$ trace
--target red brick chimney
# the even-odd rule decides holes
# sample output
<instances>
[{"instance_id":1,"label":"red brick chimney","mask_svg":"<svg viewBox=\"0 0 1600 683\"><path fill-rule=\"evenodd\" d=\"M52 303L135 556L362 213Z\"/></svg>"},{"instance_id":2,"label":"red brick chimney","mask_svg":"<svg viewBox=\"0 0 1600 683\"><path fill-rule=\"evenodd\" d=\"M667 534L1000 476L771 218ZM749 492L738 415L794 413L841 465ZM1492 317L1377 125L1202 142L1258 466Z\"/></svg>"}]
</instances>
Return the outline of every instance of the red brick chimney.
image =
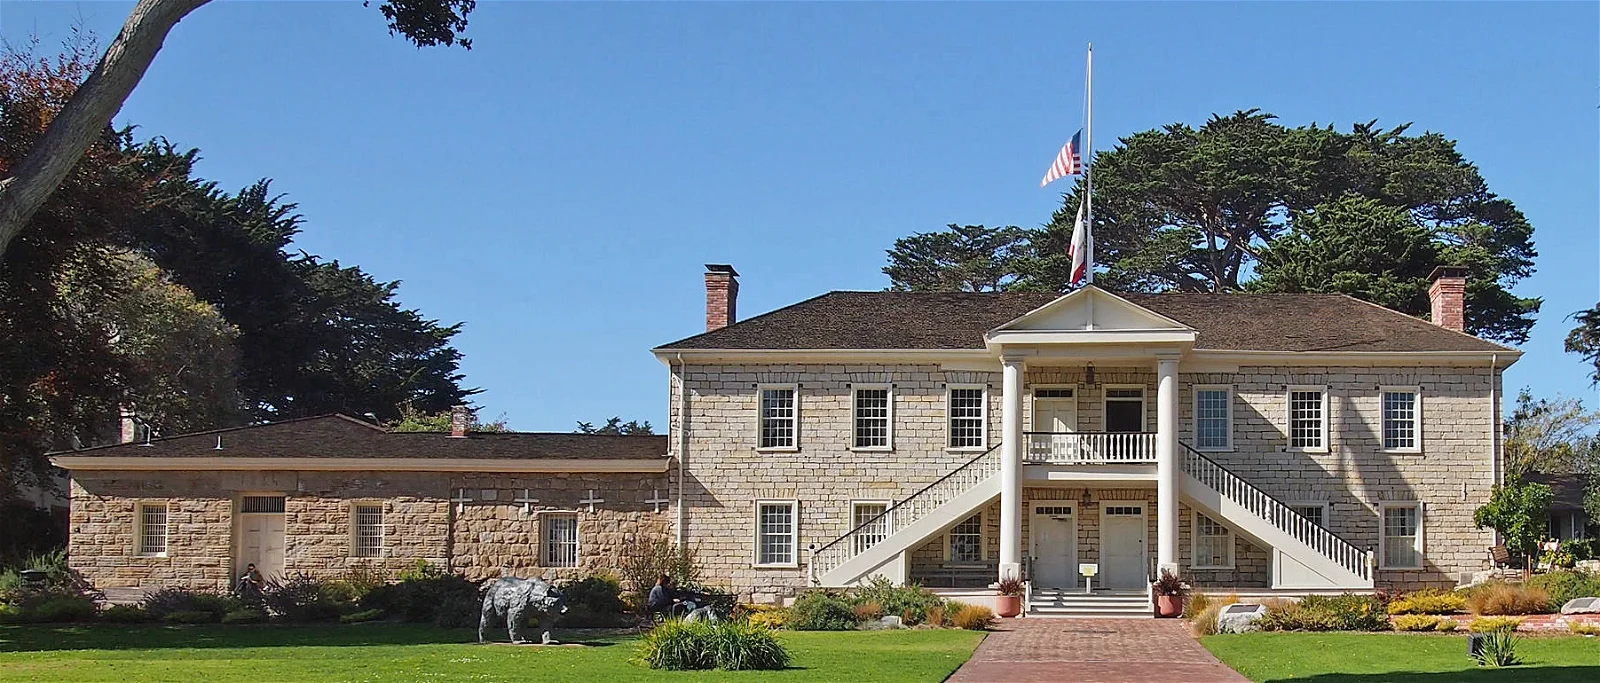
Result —
<instances>
[{"instance_id":1,"label":"red brick chimney","mask_svg":"<svg viewBox=\"0 0 1600 683\"><path fill-rule=\"evenodd\" d=\"M717 330L736 322L736 307L739 284L737 279L738 274L730 264L706 264L706 272L704 276L706 292L706 332Z\"/></svg>"},{"instance_id":2,"label":"red brick chimney","mask_svg":"<svg viewBox=\"0 0 1600 683\"><path fill-rule=\"evenodd\" d=\"M451 432L450 436L453 438L465 438L470 428L472 415L467 405L457 405L452 407L451 412Z\"/></svg>"},{"instance_id":3,"label":"red brick chimney","mask_svg":"<svg viewBox=\"0 0 1600 683\"><path fill-rule=\"evenodd\" d=\"M1431 321L1437 325L1457 331L1464 331L1465 325L1464 303L1467 269L1459 266L1438 266L1430 274L1431 285L1429 291L1431 306Z\"/></svg>"}]
</instances>

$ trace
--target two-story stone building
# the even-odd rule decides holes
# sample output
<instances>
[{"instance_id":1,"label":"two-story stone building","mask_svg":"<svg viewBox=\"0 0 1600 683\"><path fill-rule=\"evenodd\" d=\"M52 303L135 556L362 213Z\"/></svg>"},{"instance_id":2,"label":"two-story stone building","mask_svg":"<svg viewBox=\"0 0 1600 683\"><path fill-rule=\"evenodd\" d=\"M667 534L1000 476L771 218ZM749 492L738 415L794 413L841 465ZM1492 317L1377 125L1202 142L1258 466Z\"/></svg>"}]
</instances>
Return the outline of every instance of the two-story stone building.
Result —
<instances>
[{"instance_id":1,"label":"two-story stone building","mask_svg":"<svg viewBox=\"0 0 1600 683\"><path fill-rule=\"evenodd\" d=\"M1435 271L1432 323L1342 295L1115 294L1090 285L1069 294L833 292L740 322L737 273L726 265L706 272L707 332L653 349L669 370L670 435L639 440L559 435L399 435L339 416L58 455L73 475L73 562L97 581L142 586L201 578L225 580L256 542L256 515L283 515L284 571L324 571L364 557L397 567L423 557L482 577L613 567L618 546L643 533L667 533L694 550L710 580L759 599L784 596L808 585L847 585L875 576L934 585L984 585L1007 575L1027 578L1038 596L1088 587L1138 596L1163 566L1201 586L1250 590L1321 591L1452 584L1485 567L1493 533L1472 528L1471 513L1499 479L1500 374L1520 352L1462 333L1464 276L1453 268ZM303 435L312 425L341 435Z\"/></svg>"}]
</instances>

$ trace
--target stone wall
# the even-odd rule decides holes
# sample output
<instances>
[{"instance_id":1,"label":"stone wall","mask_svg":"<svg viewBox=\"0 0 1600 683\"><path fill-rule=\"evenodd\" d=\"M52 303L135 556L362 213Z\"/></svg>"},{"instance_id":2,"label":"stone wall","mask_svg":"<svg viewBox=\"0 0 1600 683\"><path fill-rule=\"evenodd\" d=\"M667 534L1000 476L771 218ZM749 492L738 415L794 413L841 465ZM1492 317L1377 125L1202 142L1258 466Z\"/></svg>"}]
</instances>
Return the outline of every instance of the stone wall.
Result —
<instances>
[{"instance_id":1,"label":"stone wall","mask_svg":"<svg viewBox=\"0 0 1600 683\"><path fill-rule=\"evenodd\" d=\"M668 474L570 474L510 475L379 472L80 472L72 484L72 524L69 545L72 564L102 588L151 588L170 586L227 589L239 570L235 565L235 512L241 495L284 495L285 573L330 577L359 564L395 572L423 561L479 579L510 575L562 579L599 570L616 572L627 545L647 536L669 536L673 511L671 505L645 502L666 497L671 485ZM541 521L554 512L576 512L579 522L579 566L572 568L541 567ZM135 552L135 505L141 500L169 503L168 552L162 557L141 557ZM353 506L359 502L382 505L385 530L380 558L357 558L353 551ZM604 502L579 504L591 491ZM525 490L538 503L518 503ZM452 502L464 488L469 502Z\"/></svg>"},{"instance_id":2,"label":"stone wall","mask_svg":"<svg viewBox=\"0 0 1600 683\"><path fill-rule=\"evenodd\" d=\"M689 430L686 537L707 566L710 579L762 597L787 594L803 585L804 547L829 543L848 529L851 500L901 500L977 454L946 450L945 386L976 382L988 386L988 445L998 444L1002 401L998 372L947 371L936 365L727 365L673 367L671 425ZM1471 511L1486 498L1493 482L1492 431L1498 420L1488 394L1498 375L1484 368L1241 367L1231 373L1186 373L1179 366L1179 441L1193 443L1193 385L1217 384L1233 386L1233 450L1206 455L1281 500L1293 503L1327 502L1329 529L1362 548L1377 547L1379 506L1385 502L1422 501L1426 567L1419 570L1378 570L1378 584L1396 588L1453 584L1460 573L1483 568L1493 533L1472 528ZM1132 384L1146 387L1146 429L1156 429L1154 368L1096 367L1095 384L1089 384L1083 368L1029 368L1024 386L1076 386L1079 430L1102 431L1105 387ZM754 568L754 504L759 499L800 500L799 568ZM854 382L893 384L893 450L884 452L851 451L850 387ZM758 384L797 383L800 408L799 449L773 453L756 449ZM1329 450L1325 453L1290 452L1287 448L1286 388L1291 385L1325 385L1329 399ZM1379 386L1420 386L1422 446L1419 454L1381 451ZM1195 572L1196 581L1223 586L1260 587L1270 583L1269 553L1236 537L1235 568ZM942 561L943 538L935 538L914 551L914 565ZM1189 564L1191 514L1180 506L1180 562ZM1097 515L1080 516L1080 555L1093 558L1098 544L1086 522ZM986 549L991 560L998 560L998 506L984 517L992 537ZM679 395L686 385L690 404L687 417L679 415ZM1031 401L1023 401L1025 427L1031 424Z\"/></svg>"}]
</instances>

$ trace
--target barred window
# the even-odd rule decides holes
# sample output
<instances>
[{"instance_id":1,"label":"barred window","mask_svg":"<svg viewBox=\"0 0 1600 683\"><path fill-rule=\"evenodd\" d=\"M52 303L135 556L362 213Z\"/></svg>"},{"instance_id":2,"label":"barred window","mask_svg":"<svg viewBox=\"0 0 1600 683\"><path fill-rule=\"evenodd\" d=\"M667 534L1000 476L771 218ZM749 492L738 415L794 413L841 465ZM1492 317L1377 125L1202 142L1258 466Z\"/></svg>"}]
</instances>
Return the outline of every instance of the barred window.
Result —
<instances>
[{"instance_id":1,"label":"barred window","mask_svg":"<svg viewBox=\"0 0 1600 683\"><path fill-rule=\"evenodd\" d=\"M756 564L761 565L791 565L796 563L795 551L797 542L797 504L793 502L762 502L757 505L757 543Z\"/></svg>"},{"instance_id":2,"label":"barred window","mask_svg":"<svg viewBox=\"0 0 1600 683\"><path fill-rule=\"evenodd\" d=\"M1413 391L1383 391L1382 396L1382 426L1383 442L1385 450L1412 450L1417 448L1418 420L1418 394Z\"/></svg>"},{"instance_id":3,"label":"barred window","mask_svg":"<svg viewBox=\"0 0 1600 683\"><path fill-rule=\"evenodd\" d=\"M1320 503L1308 503L1306 504L1297 504L1289 506L1294 512L1305 518L1318 526L1326 527L1325 506Z\"/></svg>"},{"instance_id":4,"label":"barred window","mask_svg":"<svg viewBox=\"0 0 1600 683\"><path fill-rule=\"evenodd\" d=\"M579 550L578 515L567 513L545 514L542 519L544 547L541 565L545 567L578 567Z\"/></svg>"},{"instance_id":5,"label":"barred window","mask_svg":"<svg viewBox=\"0 0 1600 683\"><path fill-rule=\"evenodd\" d=\"M1195 434L1196 448L1203 450L1227 450L1231 445L1231 411L1230 390L1224 386L1220 388L1195 388Z\"/></svg>"},{"instance_id":6,"label":"barred window","mask_svg":"<svg viewBox=\"0 0 1600 683\"><path fill-rule=\"evenodd\" d=\"M854 553L858 554L870 548L885 539L889 533L890 528L887 503L863 503L859 502L852 505L852 526L858 530L854 535Z\"/></svg>"},{"instance_id":7,"label":"barred window","mask_svg":"<svg viewBox=\"0 0 1600 683\"><path fill-rule=\"evenodd\" d=\"M168 505L164 503L144 503L139 505L138 526L138 555L163 555L167 553L168 523Z\"/></svg>"},{"instance_id":8,"label":"barred window","mask_svg":"<svg viewBox=\"0 0 1600 683\"><path fill-rule=\"evenodd\" d=\"M769 387L760 390L759 448L796 448L797 420L796 389L792 387Z\"/></svg>"},{"instance_id":9,"label":"barred window","mask_svg":"<svg viewBox=\"0 0 1600 683\"><path fill-rule=\"evenodd\" d=\"M1420 521L1420 508L1416 505L1404 505L1383 507L1382 530L1382 565L1387 568L1422 568Z\"/></svg>"},{"instance_id":10,"label":"barred window","mask_svg":"<svg viewBox=\"0 0 1600 683\"><path fill-rule=\"evenodd\" d=\"M948 428L948 445L952 448L983 448L986 444L984 417L985 389L979 388L950 388L947 400Z\"/></svg>"},{"instance_id":11,"label":"barred window","mask_svg":"<svg viewBox=\"0 0 1600 683\"><path fill-rule=\"evenodd\" d=\"M240 513L285 513L285 498L281 496L245 496L241 498Z\"/></svg>"},{"instance_id":12,"label":"barred window","mask_svg":"<svg viewBox=\"0 0 1600 683\"><path fill-rule=\"evenodd\" d=\"M1319 450L1326 448L1325 427L1324 392L1320 390L1291 390L1289 394L1289 414L1290 448L1300 449Z\"/></svg>"},{"instance_id":13,"label":"barred window","mask_svg":"<svg viewBox=\"0 0 1600 683\"><path fill-rule=\"evenodd\" d=\"M854 391L853 407L854 411L854 435L853 444L855 448L890 448L891 412L891 395L889 387L856 387Z\"/></svg>"},{"instance_id":14,"label":"barred window","mask_svg":"<svg viewBox=\"0 0 1600 683\"><path fill-rule=\"evenodd\" d=\"M1227 568L1233 566L1233 543L1231 530L1202 514L1195 512L1194 525L1193 564L1195 568Z\"/></svg>"},{"instance_id":15,"label":"barred window","mask_svg":"<svg viewBox=\"0 0 1600 683\"><path fill-rule=\"evenodd\" d=\"M354 527L354 556L360 558L376 558L382 556L384 533L382 505L372 504L358 504L353 507Z\"/></svg>"},{"instance_id":16,"label":"barred window","mask_svg":"<svg viewBox=\"0 0 1600 683\"><path fill-rule=\"evenodd\" d=\"M983 535L982 512L959 523L948 532L949 560L955 562L980 562L984 560L983 547Z\"/></svg>"}]
</instances>

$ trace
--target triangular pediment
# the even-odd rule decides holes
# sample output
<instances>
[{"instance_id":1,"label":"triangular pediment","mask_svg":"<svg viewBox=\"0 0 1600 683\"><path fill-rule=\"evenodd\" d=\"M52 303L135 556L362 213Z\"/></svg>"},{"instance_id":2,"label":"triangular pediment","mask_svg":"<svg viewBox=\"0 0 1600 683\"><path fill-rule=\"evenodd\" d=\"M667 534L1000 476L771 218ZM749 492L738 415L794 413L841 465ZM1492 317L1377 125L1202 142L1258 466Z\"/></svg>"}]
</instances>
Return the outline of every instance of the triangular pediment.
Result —
<instances>
[{"instance_id":1,"label":"triangular pediment","mask_svg":"<svg viewBox=\"0 0 1600 683\"><path fill-rule=\"evenodd\" d=\"M1194 332L1191 328L1097 287L1088 286L1067 294L994 329L990 334L1005 332L1152 332Z\"/></svg>"}]
</instances>

